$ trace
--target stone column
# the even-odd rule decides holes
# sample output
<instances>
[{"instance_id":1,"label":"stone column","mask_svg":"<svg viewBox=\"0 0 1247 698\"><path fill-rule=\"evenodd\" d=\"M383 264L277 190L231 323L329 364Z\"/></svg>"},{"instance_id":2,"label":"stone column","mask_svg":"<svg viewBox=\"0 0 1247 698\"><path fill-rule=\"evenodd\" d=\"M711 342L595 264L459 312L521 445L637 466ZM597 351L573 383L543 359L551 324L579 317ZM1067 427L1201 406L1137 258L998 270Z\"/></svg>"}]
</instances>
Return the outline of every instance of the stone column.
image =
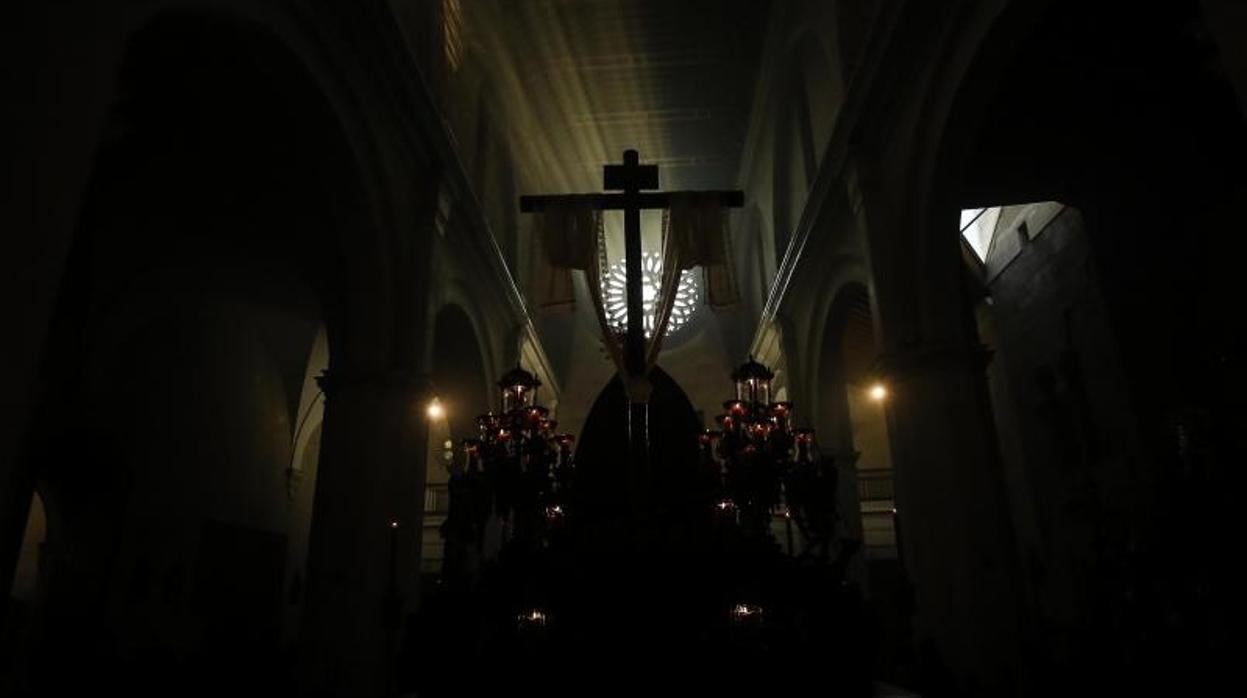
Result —
<instances>
[{"instance_id":1,"label":"stone column","mask_svg":"<svg viewBox=\"0 0 1247 698\"><path fill-rule=\"evenodd\" d=\"M423 383L409 375L331 369L320 380L326 396L324 424L309 542L302 636L303 683L307 695L372 697L391 694L401 618L417 604L427 431L422 404L428 392Z\"/></svg>"},{"instance_id":2,"label":"stone column","mask_svg":"<svg viewBox=\"0 0 1247 698\"><path fill-rule=\"evenodd\" d=\"M1217 48L1217 66L1236 91L1240 108L1247 113L1247 48L1242 40L1243 32L1247 30L1247 6L1238 0L1200 0L1200 6L1203 16L1202 30L1207 31Z\"/></svg>"},{"instance_id":3,"label":"stone column","mask_svg":"<svg viewBox=\"0 0 1247 698\"><path fill-rule=\"evenodd\" d=\"M1021 667L1020 603L1011 520L985 377L988 352L979 345L922 348L881 357L883 372L890 385L888 416L903 559L915 594L915 639L919 669L929 687L962 695L1018 695L1026 690Z\"/></svg>"}]
</instances>

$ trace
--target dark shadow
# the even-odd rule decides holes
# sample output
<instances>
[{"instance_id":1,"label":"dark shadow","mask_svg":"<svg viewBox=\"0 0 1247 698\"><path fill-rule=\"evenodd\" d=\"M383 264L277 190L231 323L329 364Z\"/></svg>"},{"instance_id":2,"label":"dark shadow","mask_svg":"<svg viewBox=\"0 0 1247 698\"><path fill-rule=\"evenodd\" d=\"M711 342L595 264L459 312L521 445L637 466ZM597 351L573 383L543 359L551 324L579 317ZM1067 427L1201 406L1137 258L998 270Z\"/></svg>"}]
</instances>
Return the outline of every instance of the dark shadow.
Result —
<instances>
[{"instance_id":1,"label":"dark shadow","mask_svg":"<svg viewBox=\"0 0 1247 698\"><path fill-rule=\"evenodd\" d=\"M326 314L331 344L344 333L336 319L348 317L344 278L355 259L341 251L337 231L359 222L363 187L343 129L315 79L279 37L258 25L208 12L159 16L132 36L116 86L117 96L85 193L41 367L42 390L27 465L37 477L52 516L47 545L47 590L28 665L19 668L22 695L118 692L130 695L219 693L249 677L251 691L277 688L288 668L289 648L280 646L285 537L274 531L214 529L209 517L252 516L246 497L278 479L269 472L247 488L241 480L252 476L237 455L284 464L275 445L295 420L309 349ZM361 237L352 251L368 248Z\"/></svg>"},{"instance_id":2,"label":"dark shadow","mask_svg":"<svg viewBox=\"0 0 1247 698\"><path fill-rule=\"evenodd\" d=\"M490 389L485 384L485 373L480 343L468 316L458 306L448 305L439 311L435 320L432 359L432 378L434 390L445 409L452 437L455 441L476 436L476 417L492 407L486 401Z\"/></svg>"},{"instance_id":3,"label":"dark shadow","mask_svg":"<svg viewBox=\"0 0 1247 698\"><path fill-rule=\"evenodd\" d=\"M648 487L660 500L693 495L695 490L695 472L692 466L698 462L697 436L702 428L692 404L678 384L662 369L656 366L649 372L653 390L649 405L649 426L652 481ZM613 507L626 507L630 484L628 457L629 449L628 401L622 382L614 376L599 394L585 423L577 452L578 480L587 497Z\"/></svg>"}]
</instances>

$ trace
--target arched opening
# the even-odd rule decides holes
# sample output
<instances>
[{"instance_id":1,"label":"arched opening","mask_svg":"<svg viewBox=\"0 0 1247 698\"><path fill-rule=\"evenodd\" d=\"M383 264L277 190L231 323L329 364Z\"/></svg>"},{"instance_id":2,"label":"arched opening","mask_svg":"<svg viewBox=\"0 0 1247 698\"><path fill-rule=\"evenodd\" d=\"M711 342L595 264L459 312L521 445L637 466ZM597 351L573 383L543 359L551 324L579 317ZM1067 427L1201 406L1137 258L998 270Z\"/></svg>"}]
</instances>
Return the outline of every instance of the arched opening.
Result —
<instances>
[{"instance_id":1,"label":"arched opening","mask_svg":"<svg viewBox=\"0 0 1247 698\"><path fill-rule=\"evenodd\" d=\"M42 601L47 593L46 576L44 572L47 560L48 513L41 494L36 490L31 496L20 548L8 597L5 601L3 629L0 633L0 678L9 687L8 677L14 668L28 661L29 647L32 642L31 631L36 624L34 620L41 612Z\"/></svg>"},{"instance_id":2,"label":"arched opening","mask_svg":"<svg viewBox=\"0 0 1247 698\"><path fill-rule=\"evenodd\" d=\"M263 28L215 15L180 14L156 18L131 38L119 78L119 99L95 164L62 286L43 368L46 406L35 428L31 463L61 523L46 540L47 605L25 681L33 692L57 694L117 685L132 693L164 692L191 672L214 685L220 664L256 678L258 687L278 687L288 668L283 640L295 541L304 538L310 506L299 508L289 493L298 424L306 402L308 361L318 332L330 316L341 317L342 255L333 252L346 217L363 209L346 140L321 91L299 60Z\"/></svg>"},{"instance_id":3,"label":"arched opening","mask_svg":"<svg viewBox=\"0 0 1247 698\"><path fill-rule=\"evenodd\" d=\"M482 344L469 317L458 305L446 305L435 316L431 368L433 388L445 412L451 437L457 440L476 436L476 416L485 412L493 406L489 398L494 393L487 381L490 374L485 368Z\"/></svg>"},{"instance_id":4,"label":"arched opening","mask_svg":"<svg viewBox=\"0 0 1247 698\"><path fill-rule=\"evenodd\" d=\"M21 547L12 585L11 597L27 608L33 602L40 587L40 567L43 547L47 537L47 515L42 498L36 490L32 495Z\"/></svg>"},{"instance_id":5,"label":"arched opening","mask_svg":"<svg viewBox=\"0 0 1247 698\"><path fill-rule=\"evenodd\" d=\"M842 459L851 459L856 472L862 516L861 530L868 559L895 560L896 556L895 534L892 526L891 459L885 412L887 388L878 377L875 366L878 353L868 291L860 284L852 284L838 292L825 330L823 356L820 368L820 395L831 404L824 406L831 439Z\"/></svg>"},{"instance_id":6,"label":"arched opening","mask_svg":"<svg viewBox=\"0 0 1247 698\"><path fill-rule=\"evenodd\" d=\"M425 504L421 550L422 573L431 580L440 576L445 555L441 528L446 519L449 503L448 483L450 474L448 467L459 454L461 440L477 436L476 416L498 407L489 401L492 392L484 362L482 345L467 314L458 305L446 305L435 316L431 368L435 401L425 407L429 431L426 466ZM430 583L424 587L431 590L435 587Z\"/></svg>"},{"instance_id":7,"label":"arched opening","mask_svg":"<svg viewBox=\"0 0 1247 698\"><path fill-rule=\"evenodd\" d=\"M41 602L47 591L44 569L47 555L46 544L48 529L48 516L42 496L37 491L32 494L9 595L4 606L4 623L0 632L0 684L11 690L18 688L10 684L9 677L14 668L28 661L29 647L32 642L31 631L35 624L34 618L41 613Z\"/></svg>"},{"instance_id":8,"label":"arched opening","mask_svg":"<svg viewBox=\"0 0 1247 698\"><path fill-rule=\"evenodd\" d=\"M862 541L862 559L854 571L868 595L876 635L861 642L873 644L875 676L897 680L909 631L904 595L906 583L898 549L896 507L893 492L893 470L886 411L890 388L880 377L877 368L879 354L869 292L863 284L854 282L839 289L830 307L824 327L817 370L819 439L825 451L834 457L842 479L839 504L848 536Z\"/></svg>"},{"instance_id":9,"label":"arched opening","mask_svg":"<svg viewBox=\"0 0 1247 698\"><path fill-rule=\"evenodd\" d=\"M319 383L320 377L326 375L329 367L329 345L327 330L323 326L317 331L306 360L303 382L299 393L291 443L290 459L285 474L285 494L289 506L286 523L289 538L288 561L285 577L285 604L283 642L290 643L296 641L302 612L311 521L324 426L326 395Z\"/></svg>"},{"instance_id":10,"label":"arched opening","mask_svg":"<svg viewBox=\"0 0 1247 698\"><path fill-rule=\"evenodd\" d=\"M1025 598L1042 676L1058 685L1070 676L1115 690L1189 690L1205 681L1215 686L1228 659L1206 610L1227 603L1231 593L1220 581L1223 555L1201 531L1220 528L1230 455L1242 450L1221 426L1235 419L1227 397L1242 390L1243 320L1211 312L1201 299L1237 296L1221 230L1237 224L1229 212L1247 185L1240 165L1247 148L1247 129L1229 86L1220 76L1195 3L1167 2L1128 11L1059 2L1022 4L999 19L958 88L933 177L933 228L948 232L960 212L967 233L960 258L963 320L993 354L987 370L992 409L1026 585ZM1198 604L1178 590L1196 587L1206 590Z\"/></svg>"}]
</instances>

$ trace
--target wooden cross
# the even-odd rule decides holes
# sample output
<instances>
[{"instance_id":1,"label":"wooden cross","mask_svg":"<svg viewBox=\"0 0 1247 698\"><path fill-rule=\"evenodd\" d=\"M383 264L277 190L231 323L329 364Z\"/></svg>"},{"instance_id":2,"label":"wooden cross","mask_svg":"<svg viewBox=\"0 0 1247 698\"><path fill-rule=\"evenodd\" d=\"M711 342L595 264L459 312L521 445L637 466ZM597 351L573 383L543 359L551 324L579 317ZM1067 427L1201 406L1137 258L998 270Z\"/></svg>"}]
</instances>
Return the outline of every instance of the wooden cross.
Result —
<instances>
[{"instance_id":1,"label":"wooden cross","mask_svg":"<svg viewBox=\"0 0 1247 698\"><path fill-rule=\"evenodd\" d=\"M658 165L640 165L637 150L625 150L622 164L604 165L604 189L611 193L521 196L519 201L521 213L542 212L550 207L587 208L598 210L620 210L624 212L625 229L627 328L625 343L625 365L630 377L642 377L645 372L645 358L640 211L644 209L669 209L673 197L694 192L657 192L658 186ZM645 402L632 402L629 423L631 456L637 471L643 470L648 460L647 410ZM725 207L743 207L744 196L742 191L695 192L701 197L716 199Z\"/></svg>"}]
</instances>

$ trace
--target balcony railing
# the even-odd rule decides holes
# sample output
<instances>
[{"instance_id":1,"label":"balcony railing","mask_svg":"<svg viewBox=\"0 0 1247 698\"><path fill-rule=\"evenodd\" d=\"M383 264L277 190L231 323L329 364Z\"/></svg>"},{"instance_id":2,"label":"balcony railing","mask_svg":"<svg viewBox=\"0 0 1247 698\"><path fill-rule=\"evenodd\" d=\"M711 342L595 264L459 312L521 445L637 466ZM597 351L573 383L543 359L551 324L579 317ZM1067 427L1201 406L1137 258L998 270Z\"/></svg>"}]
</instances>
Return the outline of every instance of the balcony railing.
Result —
<instances>
[{"instance_id":1,"label":"balcony railing","mask_svg":"<svg viewBox=\"0 0 1247 698\"><path fill-rule=\"evenodd\" d=\"M892 473L888 470L881 471L857 471L857 478L858 500L864 502L887 500L892 500L894 496Z\"/></svg>"},{"instance_id":2,"label":"balcony railing","mask_svg":"<svg viewBox=\"0 0 1247 698\"><path fill-rule=\"evenodd\" d=\"M897 547L893 479L891 470L864 470L857 472L857 490L862 519L862 534L867 557L873 559L894 559L897 555Z\"/></svg>"},{"instance_id":3,"label":"balcony railing","mask_svg":"<svg viewBox=\"0 0 1247 698\"><path fill-rule=\"evenodd\" d=\"M448 485L444 484L436 484L430 483L426 485L424 511L426 525L429 525L428 517L443 517L447 515L449 508L449 496Z\"/></svg>"}]
</instances>

